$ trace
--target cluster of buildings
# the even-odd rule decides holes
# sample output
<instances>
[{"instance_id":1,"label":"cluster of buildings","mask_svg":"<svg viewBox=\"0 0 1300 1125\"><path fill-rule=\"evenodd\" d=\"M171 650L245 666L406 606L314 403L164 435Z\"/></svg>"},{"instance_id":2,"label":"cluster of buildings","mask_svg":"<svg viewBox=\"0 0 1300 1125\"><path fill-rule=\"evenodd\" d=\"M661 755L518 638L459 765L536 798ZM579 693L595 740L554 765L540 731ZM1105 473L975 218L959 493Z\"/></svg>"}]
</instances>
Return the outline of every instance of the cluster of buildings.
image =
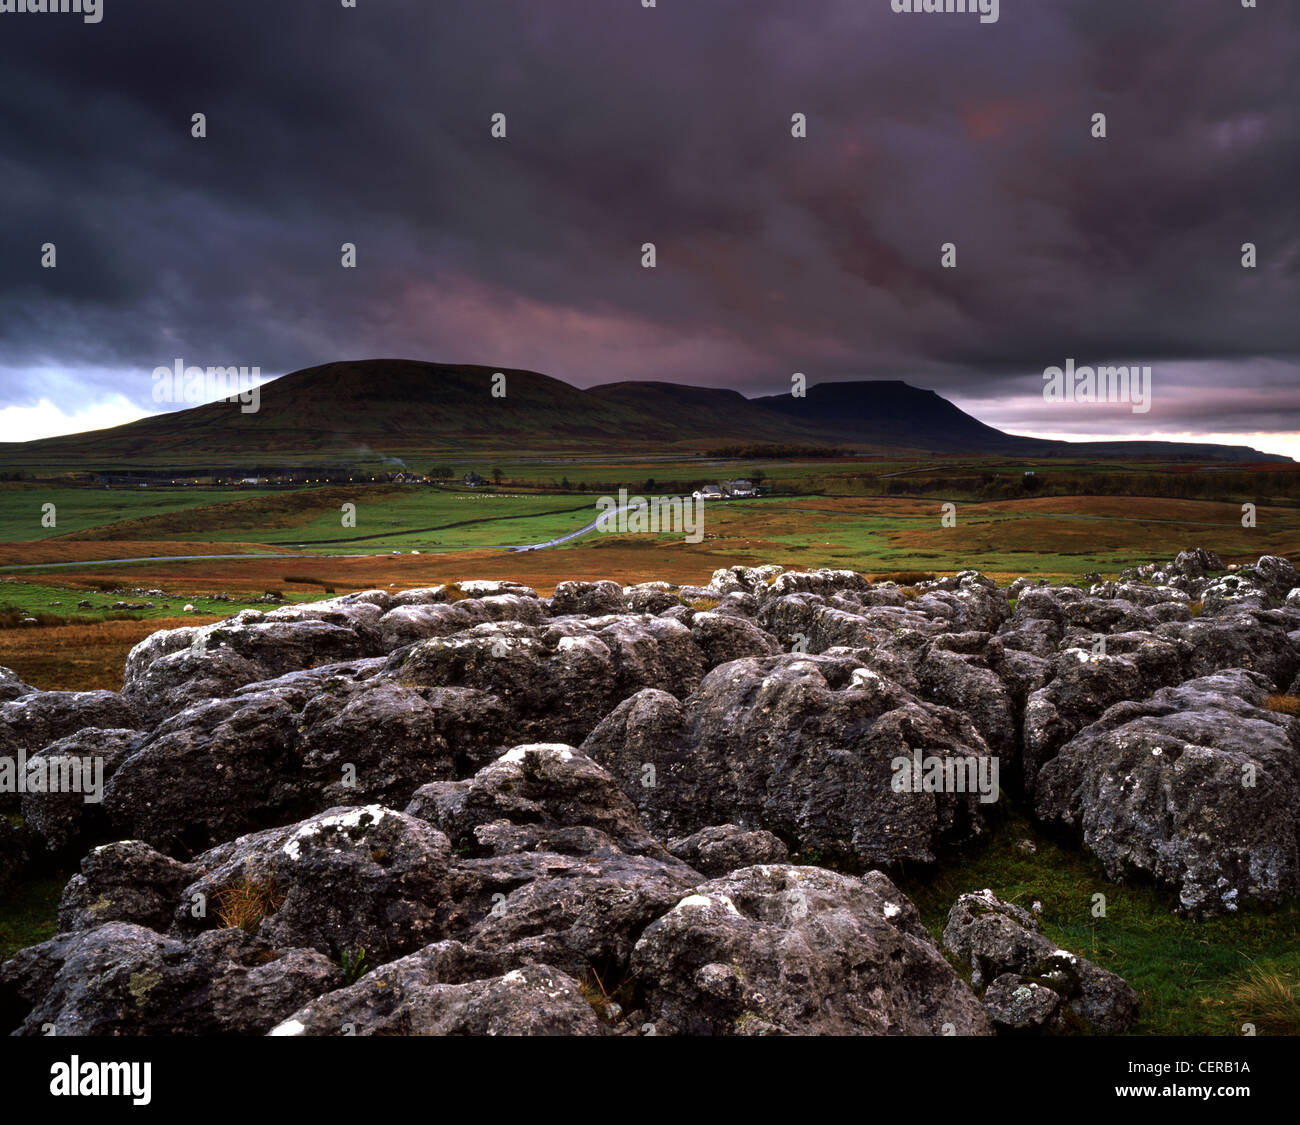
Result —
<instances>
[{"instance_id":1,"label":"cluster of buildings","mask_svg":"<svg viewBox=\"0 0 1300 1125\"><path fill-rule=\"evenodd\" d=\"M692 493L693 498L701 501L754 497L760 494L759 488L751 481L744 479L738 479L714 484L706 485Z\"/></svg>"}]
</instances>

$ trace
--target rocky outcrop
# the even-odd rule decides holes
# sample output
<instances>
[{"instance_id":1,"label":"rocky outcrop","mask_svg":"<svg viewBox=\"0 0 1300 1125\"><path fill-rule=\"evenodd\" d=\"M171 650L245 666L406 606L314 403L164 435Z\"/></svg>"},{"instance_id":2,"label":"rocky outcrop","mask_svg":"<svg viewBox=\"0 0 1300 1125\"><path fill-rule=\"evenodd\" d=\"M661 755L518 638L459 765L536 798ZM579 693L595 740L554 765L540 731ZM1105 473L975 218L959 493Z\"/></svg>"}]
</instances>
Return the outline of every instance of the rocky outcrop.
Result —
<instances>
[{"instance_id":1,"label":"rocky outcrop","mask_svg":"<svg viewBox=\"0 0 1300 1125\"><path fill-rule=\"evenodd\" d=\"M1199 918L1300 895L1300 722L1276 696L1300 685L1300 589L1291 563L1271 556L1233 570L1200 549L1105 581L1095 574L1076 586L1020 579L1003 589L973 570L904 586L845 571L723 567L703 586L564 582L549 599L518 583L483 581L399 591L372 590L152 635L130 653L122 692L40 692L0 669L1 882L83 857L60 902L57 935L0 968L0 1020L26 1034L284 1034L1013 1034L1128 1030L1136 997L1115 975L1055 947L1028 914L989 895L964 896L950 915L945 944L971 971L975 992L953 971L883 870L958 862L1004 794L1097 855L1110 879L1149 878L1176 890L1182 911ZM18 792L13 783L19 758L41 772L62 761L101 770L103 804L62 788Z\"/></svg>"},{"instance_id":2,"label":"rocky outcrop","mask_svg":"<svg viewBox=\"0 0 1300 1125\"><path fill-rule=\"evenodd\" d=\"M198 868L161 854L140 841L129 840L98 846L81 861L80 872L65 885L59 906L58 923L60 932L96 929L110 922L126 922L161 932L167 930L182 899L183 891L199 875Z\"/></svg>"},{"instance_id":3,"label":"rocky outcrop","mask_svg":"<svg viewBox=\"0 0 1300 1125\"><path fill-rule=\"evenodd\" d=\"M460 854L507 854L527 850L569 852L593 845L614 847L629 854L652 853L666 859L664 849L643 828L635 807L610 774L588 758L563 744L532 744L515 747L465 781L433 783L417 789L406 812L431 822L456 843Z\"/></svg>"},{"instance_id":4,"label":"rocky outcrop","mask_svg":"<svg viewBox=\"0 0 1300 1125\"><path fill-rule=\"evenodd\" d=\"M125 697L110 691L73 692L63 691L33 691L0 705L0 754L15 755L21 750L28 754L39 751L57 740L90 728L111 729L141 729L137 711Z\"/></svg>"},{"instance_id":5,"label":"rocky outcrop","mask_svg":"<svg viewBox=\"0 0 1300 1125\"><path fill-rule=\"evenodd\" d=\"M454 636L423 641L392 656L384 676L406 686L469 688L494 695L507 715L510 742L537 741L580 742L605 713L633 692L651 687L683 696L695 687L707 669L707 661L685 625L662 617L624 615L580 621L569 617L542 628L509 623L478 626Z\"/></svg>"},{"instance_id":6,"label":"rocky outcrop","mask_svg":"<svg viewBox=\"0 0 1300 1125\"><path fill-rule=\"evenodd\" d=\"M133 649L126 663L123 695L154 721L170 716L197 699L223 696L243 685L322 665L382 654L381 608L365 601L347 605L332 601L308 605L286 606L266 613L247 609L229 619L206 626L181 628L156 634ZM126 723L101 724L122 726Z\"/></svg>"},{"instance_id":7,"label":"rocky outcrop","mask_svg":"<svg viewBox=\"0 0 1300 1125\"><path fill-rule=\"evenodd\" d=\"M190 935L215 926L237 925L281 948L311 948L337 959L364 949L372 959L386 960L419 948L443 936L437 913L449 884L450 846L446 837L424 821L377 805L333 809L292 826L252 834L204 853L192 862L202 875L184 889L173 916L176 931Z\"/></svg>"}]
</instances>

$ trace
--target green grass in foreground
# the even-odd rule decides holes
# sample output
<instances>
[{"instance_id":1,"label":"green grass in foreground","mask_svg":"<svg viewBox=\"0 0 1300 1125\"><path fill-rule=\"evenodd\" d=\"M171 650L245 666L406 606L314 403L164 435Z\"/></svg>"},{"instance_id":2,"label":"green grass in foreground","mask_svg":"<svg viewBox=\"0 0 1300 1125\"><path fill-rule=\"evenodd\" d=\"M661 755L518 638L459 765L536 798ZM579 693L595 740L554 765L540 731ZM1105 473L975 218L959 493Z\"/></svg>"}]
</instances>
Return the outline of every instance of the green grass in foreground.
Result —
<instances>
[{"instance_id":1,"label":"green grass in foreground","mask_svg":"<svg viewBox=\"0 0 1300 1125\"><path fill-rule=\"evenodd\" d=\"M12 887L6 894L0 906L0 963L12 957L18 950L45 941L54 936L57 929L56 920L57 910L62 891L73 871L62 874L50 875Z\"/></svg>"},{"instance_id":2,"label":"green grass in foreground","mask_svg":"<svg viewBox=\"0 0 1300 1125\"><path fill-rule=\"evenodd\" d=\"M914 900L929 931L940 940L949 909L959 895L984 889L1028 909L1033 900L1042 902L1041 929L1058 945L1120 975L1138 992L1143 1003L1136 1035L1240 1035L1243 1023L1255 1023L1258 1034L1300 1034L1300 898L1273 909L1253 908L1201 923L1174 915L1175 894L1153 886L1119 885L1107 881L1098 862L1086 853L1044 836L1022 816L1011 812L999 820L988 840L958 856L947 857L936 874L900 875L895 882ZM1234 994L1252 978L1252 972L1268 974L1290 991L1280 1016ZM1106 917L1093 918L1093 895L1105 894ZM1017 842L1028 839L1037 847L1033 855L1018 850Z\"/></svg>"}]
</instances>

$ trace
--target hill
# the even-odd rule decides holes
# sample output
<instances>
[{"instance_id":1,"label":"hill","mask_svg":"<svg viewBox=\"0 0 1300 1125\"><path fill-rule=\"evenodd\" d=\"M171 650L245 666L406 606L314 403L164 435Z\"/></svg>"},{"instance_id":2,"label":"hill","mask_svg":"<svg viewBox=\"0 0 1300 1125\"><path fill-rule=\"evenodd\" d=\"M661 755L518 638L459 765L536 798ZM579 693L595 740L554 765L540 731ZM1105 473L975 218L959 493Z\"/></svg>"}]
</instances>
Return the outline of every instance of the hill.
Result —
<instances>
[{"instance_id":1,"label":"hill","mask_svg":"<svg viewBox=\"0 0 1300 1125\"><path fill-rule=\"evenodd\" d=\"M870 440L902 448L961 454L985 454L1040 455L1058 443L1008 435L975 419L933 391L914 387L899 380L829 382L810 387L805 397L797 398L788 394L752 400L761 407L804 425L812 425L843 440L854 441L870 434Z\"/></svg>"},{"instance_id":2,"label":"hill","mask_svg":"<svg viewBox=\"0 0 1300 1125\"><path fill-rule=\"evenodd\" d=\"M1064 443L1008 435L979 421L936 393L898 381L858 381L814 385L803 399L786 395L748 399L734 391L661 382L621 382L582 390L541 373L509 369L502 384L495 368L385 359L332 363L298 371L261 386L260 410L249 414L221 401L158 415L111 429L0 446L0 467L69 471L164 466L184 471L191 465L374 463L381 459L529 450L544 454L687 453L730 443L840 446L860 452L1113 457L1153 456L1262 461L1287 460L1240 447L1154 443Z\"/></svg>"}]
</instances>

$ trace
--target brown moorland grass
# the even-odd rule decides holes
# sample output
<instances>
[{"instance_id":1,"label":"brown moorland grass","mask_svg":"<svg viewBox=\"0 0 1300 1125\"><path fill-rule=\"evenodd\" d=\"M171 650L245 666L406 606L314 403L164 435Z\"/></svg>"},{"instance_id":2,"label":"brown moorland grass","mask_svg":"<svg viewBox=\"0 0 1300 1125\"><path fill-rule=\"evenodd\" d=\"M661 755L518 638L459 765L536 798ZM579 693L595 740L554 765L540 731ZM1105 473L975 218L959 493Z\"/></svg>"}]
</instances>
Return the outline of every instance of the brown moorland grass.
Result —
<instances>
[{"instance_id":1,"label":"brown moorland grass","mask_svg":"<svg viewBox=\"0 0 1300 1125\"><path fill-rule=\"evenodd\" d=\"M320 559L314 577L341 593L362 589L431 585L470 578L506 578L525 583L546 594L563 579L610 579L627 584L656 580L703 585L717 567L774 563L793 568L831 566L879 573L879 561L865 553L856 558L840 545L799 547L756 538L715 539L696 545L610 537L576 549L510 554L494 549L433 554ZM963 512L955 529L920 529L885 533L891 548L901 548L937 573L956 572L980 554L1049 553L1090 555L1112 549L1152 558L1170 556L1190 545L1232 539L1237 555L1221 550L1228 560L1247 561L1267 552L1300 558L1300 533L1263 534L1250 545L1228 529L1160 528L1158 540L1151 533L1156 525L1036 522L1021 526L999 519L981 525L971 511ZM150 562L126 566L71 568L31 577L76 586L160 586L178 594L222 591L255 596L284 584L283 560L253 558ZM988 576L1000 581L1014 577L1024 569L993 566L983 567Z\"/></svg>"},{"instance_id":2,"label":"brown moorland grass","mask_svg":"<svg viewBox=\"0 0 1300 1125\"><path fill-rule=\"evenodd\" d=\"M956 527L942 528L936 513L933 525L887 532L890 546L929 556L1021 553L1094 555L1109 552L1125 552L1155 559L1169 557L1190 545L1211 544L1225 561L1249 562L1266 553L1296 558L1300 553L1300 518L1290 509L1259 508L1257 528L1242 528L1240 507L1215 503L1122 497L1122 514L1111 514L1116 498L1057 498L1057 509L1039 506L1039 501L958 505ZM1033 510L1036 519L1017 519L1015 515Z\"/></svg>"},{"instance_id":3,"label":"brown moorland grass","mask_svg":"<svg viewBox=\"0 0 1300 1125\"><path fill-rule=\"evenodd\" d=\"M1032 496L1003 500L959 503L959 510L1017 513L1083 515L1122 519L1137 517L1177 522L1240 524L1241 509L1237 504L1214 501L1154 497L1097 495L1074 495L1070 496ZM761 509L822 510L839 513L861 511L865 514L893 516L928 516L935 512L941 500L937 497L873 497L829 496L776 498L762 501ZM1295 508L1268 509L1293 524L1297 522ZM738 510L738 505L732 505L729 510Z\"/></svg>"},{"instance_id":4,"label":"brown moorland grass","mask_svg":"<svg viewBox=\"0 0 1300 1125\"><path fill-rule=\"evenodd\" d=\"M1275 694L1267 697L1264 704L1265 708L1280 713L1296 716L1300 716L1300 695Z\"/></svg>"},{"instance_id":5,"label":"brown moorland grass","mask_svg":"<svg viewBox=\"0 0 1300 1125\"><path fill-rule=\"evenodd\" d=\"M1115 519L1144 518L1172 521L1235 523L1240 526L1241 509L1238 505L1213 501L1131 496L1084 495L1076 496L1036 497L967 505L972 508L1004 509L1016 512L1046 513L1097 516Z\"/></svg>"},{"instance_id":6,"label":"brown moorland grass","mask_svg":"<svg viewBox=\"0 0 1300 1125\"><path fill-rule=\"evenodd\" d=\"M186 617L131 621L108 621L90 625L49 627L45 626L0 630L0 665L11 668L26 682L43 690L121 690L126 655L134 645L157 630L206 623L219 619L211 617Z\"/></svg>"},{"instance_id":7,"label":"brown moorland grass","mask_svg":"<svg viewBox=\"0 0 1300 1125\"><path fill-rule=\"evenodd\" d=\"M930 498L900 497L894 498L876 497L816 496L770 499L762 501L761 505L751 504L744 509L734 506L729 511L767 512L771 511L812 512L823 511L834 514L848 514L856 512L877 516L900 517L926 517L936 509L936 501Z\"/></svg>"},{"instance_id":8,"label":"brown moorland grass","mask_svg":"<svg viewBox=\"0 0 1300 1125\"><path fill-rule=\"evenodd\" d=\"M755 565L783 552L775 543L768 552L761 544L716 552L710 544L678 545L610 539L583 549L510 554L497 549L401 556L383 555L354 558L323 558L311 561L314 578L335 588L339 593L370 588L425 586L474 579L508 579L525 583L547 594L564 579L612 579L627 584L660 579L680 584L706 584L714 569L733 563ZM91 587L104 582L125 586L160 586L175 594L223 592L254 595L284 585L285 567L283 559L235 559L150 562L126 566L73 568L31 576L33 580ZM783 561L792 566L812 565L797 553L789 552Z\"/></svg>"},{"instance_id":9,"label":"brown moorland grass","mask_svg":"<svg viewBox=\"0 0 1300 1125\"><path fill-rule=\"evenodd\" d=\"M94 540L59 537L32 542L0 542L0 566L29 566L92 560L209 554L230 554L276 552L292 553L289 549L249 542L233 543L185 542L145 540Z\"/></svg>"}]
</instances>

